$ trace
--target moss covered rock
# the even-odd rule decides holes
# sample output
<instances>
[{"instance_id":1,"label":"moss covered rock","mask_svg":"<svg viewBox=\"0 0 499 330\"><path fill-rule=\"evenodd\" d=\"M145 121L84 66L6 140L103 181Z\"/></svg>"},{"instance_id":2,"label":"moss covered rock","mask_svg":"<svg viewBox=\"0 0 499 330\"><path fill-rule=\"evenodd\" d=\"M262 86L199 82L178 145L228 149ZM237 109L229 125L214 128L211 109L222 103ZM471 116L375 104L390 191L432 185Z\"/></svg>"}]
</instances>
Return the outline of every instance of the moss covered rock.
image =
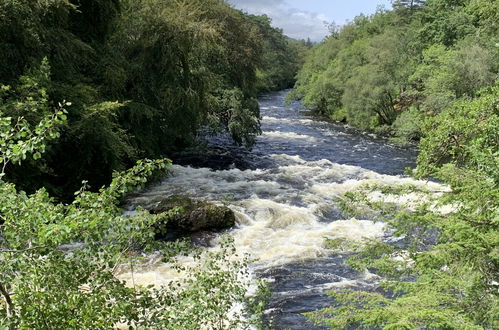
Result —
<instances>
[{"instance_id":1,"label":"moss covered rock","mask_svg":"<svg viewBox=\"0 0 499 330\"><path fill-rule=\"evenodd\" d=\"M235 216L232 210L225 206L219 206L212 203L202 201L194 200L186 196L174 195L162 201L155 207L151 209L152 213L157 214L167 212L177 207L178 212L169 218L169 220L163 225L169 229L173 229L182 232L190 233L205 230L220 230L232 227L235 223Z\"/></svg>"}]
</instances>

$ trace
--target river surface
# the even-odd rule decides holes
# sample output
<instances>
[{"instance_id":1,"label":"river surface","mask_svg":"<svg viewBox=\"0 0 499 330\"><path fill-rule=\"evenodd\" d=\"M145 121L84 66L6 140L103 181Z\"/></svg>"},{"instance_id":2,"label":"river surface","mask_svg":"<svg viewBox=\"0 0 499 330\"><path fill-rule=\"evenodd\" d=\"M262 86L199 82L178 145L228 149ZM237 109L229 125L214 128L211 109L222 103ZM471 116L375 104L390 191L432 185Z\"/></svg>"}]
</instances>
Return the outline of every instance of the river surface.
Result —
<instances>
[{"instance_id":1,"label":"river surface","mask_svg":"<svg viewBox=\"0 0 499 330\"><path fill-rule=\"evenodd\" d=\"M283 104L287 91L283 91L260 97L262 134L251 152L231 146L227 138L222 136L210 139L209 145L220 153L207 152L203 155L185 155L177 161L182 164L171 167L173 175L157 185L131 198L132 205L150 206L173 194L185 194L195 198L217 202L230 200L230 206L236 213L238 224L230 232L239 251L248 253L258 260L251 266L255 275L268 280L272 294L267 310L267 315L275 329L322 329L307 322L302 314L331 304L325 293L329 289L346 287L359 288L374 287L378 279L374 274L355 272L344 264L346 254L332 253L324 247L324 238L341 238L357 241L367 238L389 239L383 224L365 219L354 219L344 216L336 205L339 196L366 183L394 184L413 181L402 176L404 169L415 165L416 149L404 149L388 144L386 140L345 127L318 120L297 102L290 105ZM158 266L135 276L134 281L141 283L167 283L171 274L166 267Z\"/></svg>"}]
</instances>

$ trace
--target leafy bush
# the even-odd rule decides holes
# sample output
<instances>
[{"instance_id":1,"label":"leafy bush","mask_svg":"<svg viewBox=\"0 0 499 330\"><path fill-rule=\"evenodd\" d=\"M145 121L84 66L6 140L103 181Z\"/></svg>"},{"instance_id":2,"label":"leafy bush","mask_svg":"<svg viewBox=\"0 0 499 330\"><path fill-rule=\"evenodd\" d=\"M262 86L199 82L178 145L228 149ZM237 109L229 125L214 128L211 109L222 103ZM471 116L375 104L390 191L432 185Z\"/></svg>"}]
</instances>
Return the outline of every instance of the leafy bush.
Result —
<instances>
[{"instance_id":1,"label":"leafy bush","mask_svg":"<svg viewBox=\"0 0 499 330\"><path fill-rule=\"evenodd\" d=\"M407 110L401 113L394 122L392 126L394 133L397 137L401 138L406 141L418 141L422 136L422 126L424 118L418 109L414 107L412 107Z\"/></svg>"},{"instance_id":2,"label":"leafy bush","mask_svg":"<svg viewBox=\"0 0 499 330\"><path fill-rule=\"evenodd\" d=\"M469 101L461 101L434 117L427 120L423 128L425 137L421 142L421 148L422 152L418 158L418 175L423 176L436 175L442 165L448 164L467 169L476 169L482 171L496 168L491 161L497 156L497 149L499 145L499 137L497 129L499 123L498 106L499 88L498 86L482 90L479 98Z\"/></svg>"}]
</instances>

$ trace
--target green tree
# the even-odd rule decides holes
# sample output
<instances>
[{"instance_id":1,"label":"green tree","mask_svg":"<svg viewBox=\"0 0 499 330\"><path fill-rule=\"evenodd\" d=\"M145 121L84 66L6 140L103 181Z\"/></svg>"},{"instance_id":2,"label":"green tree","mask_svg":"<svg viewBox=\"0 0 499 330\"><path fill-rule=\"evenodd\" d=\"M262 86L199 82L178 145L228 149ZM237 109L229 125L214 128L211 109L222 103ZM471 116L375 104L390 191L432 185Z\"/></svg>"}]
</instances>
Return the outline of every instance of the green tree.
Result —
<instances>
[{"instance_id":1,"label":"green tree","mask_svg":"<svg viewBox=\"0 0 499 330\"><path fill-rule=\"evenodd\" d=\"M446 46L452 46L457 41L473 34L474 30L473 19L471 15L465 10L471 1L467 0L459 0L455 1L447 0L427 0L423 9L420 14L420 18L422 25L418 35L425 44L442 44Z\"/></svg>"},{"instance_id":2,"label":"green tree","mask_svg":"<svg viewBox=\"0 0 499 330\"><path fill-rule=\"evenodd\" d=\"M270 18L263 16L247 15L250 22L259 28L260 37L262 40L262 59L258 65L257 78L257 88L259 92L275 90L280 90L293 87L295 80L295 76L301 64L306 52L306 44L301 44L288 38L283 35L282 30L272 27Z\"/></svg>"},{"instance_id":3,"label":"green tree","mask_svg":"<svg viewBox=\"0 0 499 330\"><path fill-rule=\"evenodd\" d=\"M415 12L423 6L425 2L425 0L393 0L391 1L393 10L402 18L402 21L408 19L412 19Z\"/></svg>"},{"instance_id":4,"label":"green tree","mask_svg":"<svg viewBox=\"0 0 499 330\"><path fill-rule=\"evenodd\" d=\"M404 45L400 40L405 35L395 30L389 30L378 36L371 38L368 46L365 50L366 59L367 63L354 69L352 77L346 82L342 102L347 111L347 120L354 125L364 129L373 128L380 124L391 125L396 117L396 99L406 88L406 81L412 67Z\"/></svg>"},{"instance_id":5,"label":"green tree","mask_svg":"<svg viewBox=\"0 0 499 330\"><path fill-rule=\"evenodd\" d=\"M421 124L413 121L436 114L459 100L476 97L476 92L482 88L493 84L498 78L497 26L493 20L495 13L495 2L429 0L425 1L393 1L393 11L381 10L371 16L360 15L315 47L297 75L296 90L289 97L303 100L303 104L314 109L320 114L339 120L343 120L357 127L395 135L398 140L419 138ZM411 113L403 114L410 109Z\"/></svg>"},{"instance_id":6,"label":"green tree","mask_svg":"<svg viewBox=\"0 0 499 330\"><path fill-rule=\"evenodd\" d=\"M439 112L447 107L456 100L465 97L473 97L478 90L486 86L491 86L498 77L498 71L499 67L496 63L497 51L487 49L471 40L466 39L456 45L455 49L447 49L441 45L434 45L423 52L423 61L417 68L411 79L421 95L422 107L425 111L432 112Z\"/></svg>"},{"instance_id":7,"label":"green tree","mask_svg":"<svg viewBox=\"0 0 499 330\"><path fill-rule=\"evenodd\" d=\"M425 0L393 0L392 3L393 8L397 10L403 8L407 8L411 10L413 10L415 7L423 5L425 2Z\"/></svg>"}]
</instances>

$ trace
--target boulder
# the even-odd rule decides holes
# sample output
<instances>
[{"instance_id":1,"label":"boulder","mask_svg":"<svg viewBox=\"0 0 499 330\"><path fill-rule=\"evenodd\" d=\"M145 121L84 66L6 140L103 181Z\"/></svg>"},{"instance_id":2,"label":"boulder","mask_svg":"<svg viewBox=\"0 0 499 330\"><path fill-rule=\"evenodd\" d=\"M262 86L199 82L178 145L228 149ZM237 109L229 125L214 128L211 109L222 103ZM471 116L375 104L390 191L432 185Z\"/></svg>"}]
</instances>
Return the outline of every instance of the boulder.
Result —
<instances>
[{"instance_id":1,"label":"boulder","mask_svg":"<svg viewBox=\"0 0 499 330\"><path fill-rule=\"evenodd\" d=\"M222 230L234 226L235 222L235 216L232 210L225 206L219 206L212 203L202 201L194 200L186 196L174 195L162 201L155 207L150 210L152 214L159 214L167 212L177 207L178 212L174 213L164 224L165 229L172 229L179 232L190 233L206 230ZM163 233L166 230L159 228Z\"/></svg>"}]
</instances>

